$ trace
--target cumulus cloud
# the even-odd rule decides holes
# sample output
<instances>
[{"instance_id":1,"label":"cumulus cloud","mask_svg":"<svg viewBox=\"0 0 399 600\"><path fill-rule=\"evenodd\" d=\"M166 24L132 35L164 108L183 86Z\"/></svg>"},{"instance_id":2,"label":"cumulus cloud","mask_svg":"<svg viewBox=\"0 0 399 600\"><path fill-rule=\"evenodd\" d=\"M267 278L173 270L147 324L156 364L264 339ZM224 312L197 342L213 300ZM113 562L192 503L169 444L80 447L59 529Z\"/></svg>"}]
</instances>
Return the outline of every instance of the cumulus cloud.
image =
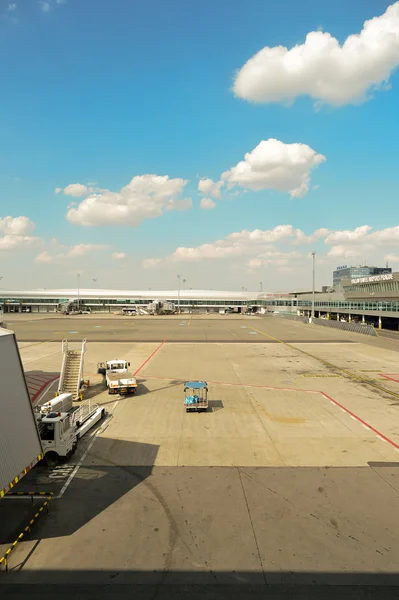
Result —
<instances>
[{"instance_id":1,"label":"cumulus cloud","mask_svg":"<svg viewBox=\"0 0 399 600\"><path fill-rule=\"evenodd\" d=\"M104 250L109 249L109 245L95 244L86 244L82 243L68 247L60 244L55 240L53 242L53 247L42 252L35 258L35 262L42 263L58 263L67 260L71 260L80 258L89 254Z\"/></svg>"},{"instance_id":2,"label":"cumulus cloud","mask_svg":"<svg viewBox=\"0 0 399 600\"><path fill-rule=\"evenodd\" d=\"M279 225L272 229L268 230L262 230L258 229L251 231L245 230L231 233L223 239L193 247L179 247L171 254L164 258L154 258L146 259L143 263L144 268L155 268L159 266L176 262L199 262L203 260L216 259L224 259L242 257L254 255L254 259L270 260L274 260L278 258L282 259L281 252L274 245L280 242L289 243L293 240L297 240L298 232L304 233L297 229L294 229L292 225ZM289 251L286 256L295 256L297 251ZM318 230L316 237L321 238L320 232L325 230Z\"/></svg>"},{"instance_id":3,"label":"cumulus cloud","mask_svg":"<svg viewBox=\"0 0 399 600\"><path fill-rule=\"evenodd\" d=\"M127 257L126 253L122 252L115 252L112 254L112 258L116 260L122 260L126 258Z\"/></svg>"},{"instance_id":4,"label":"cumulus cloud","mask_svg":"<svg viewBox=\"0 0 399 600\"><path fill-rule=\"evenodd\" d=\"M15 235L11 235L7 234L0 238L0 250L10 250L26 248L34 247L39 245L43 242L39 237L33 236Z\"/></svg>"},{"instance_id":5,"label":"cumulus cloud","mask_svg":"<svg viewBox=\"0 0 399 600\"><path fill-rule=\"evenodd\" d=\"M302 230L298 229L295 230L295 235L296 239L293 242L294 245L310 244L324 237L328 236L329 232L328 228L321 228L313 232L314 233L310 235L306 235Z\"/></svg>"},{"instance_id":6,"label":"cumulus cloud","mask_svg":"<svg viewBox=\"0 0 399 600\"><path fill-rule=\"evenodd\" d=\"M395 247L399 246L399 226L394 226L379 230L373 231L371 226L367 225L363 225L351 230L344 230L331 232L325 239L325 243L332 246L328 254L329 257L355 258L356 257L362 258L366 256L372 256L377 251L382 251L385 247L385 251L389 251L391 247Z\"/></svg>"},{"instance_id":7,"label":"cumulus cloud","mask_svg":"<svg viewBox=\"0 0 399 600\"><path fill-rule=\"evenodd\" d=\"M209 178L201 179L198 184L198 190L207 196L214 198L221 199L221 187L224 183L220 181L216 182Z\"/></svg>"},{"instance_id":8,"label":"cumulus cloud","mask_svg":"<svg viewBox=\"0 0 399 600\"><path fill-rule=\"evenodd\" d=\"M74 183L76 184L70 184L63 189L64 194L67 195L75 197L80 197L89 193L89 189L86 185L78 183ZM56 188L56 193L57 193L62 190L60 188Z\"/></svg>"},{"instance_id":9,"label":"cumulus cloud","mask_svg":"<svg viewBox=\"0 0 399 600\"><path fill-rule=\"evenodd\" d=\"M361 33L350 35L341 46L337 39L327 32L313 31L307 34L304 44L297 45L290 49L283 46L265 47L252 57L237 73L233 88L237 96L253 102L282 102L291 101L301 95L308 95L318 102L339 106L361 102L370 98L373 91L383 88L387 83L392 73L399 66L399 1L387 8L384 14L365 22Z\"/></svg>"},{"instance_id":10,"label":"cumulus cloud","mask_svg":"<svg viewBox=\"0 0 399 600\"><path fill-rule=\"evenodd\" d=\"M257 257L252 258L248 261L247 265L250 270L255 270L259 268L263 268L272 265L274 265L282 267L288 265L293 261L302 257L302 254L296 251L286 252L272 250L272 251L265 252Z\"/></svg>"},{"instance_id":11,"label":"cumulus cloud","mask_svg":"<svg viewBox=\"0 0 399 600\"><path fill-rule=\"evenodd\" d=\"M6 235L24 235L34 229L35 225L29 218L25 216L16 217L7 216L3 218L0 217L0 232Z\"/></svg>"},{"instance_id":12,"label":"cumulus cloud","mask_svg":"<svg viewBox=\"0 0 399 600\"><path fill-rule=\"evenodd\" d=\"M211 209L215 208L216 204L211 198L202 198L200 202L200 208L203 209Z\"/></svg>"},{"instance_id":13,"label":"cumulus cloud","mask_svg":"<svg viewBox=\"0 0 399 600\"><path fill-rule=\"evenodd\" d=\"M221 179L230 187L237 185L241 187L253 190L274 189L291 193L291 197L301 197L308 193L311 170L327 159L322 155L317 153L307 145L299 143L287 144L275 139L269 139L260 142L256 148L250 152L245 154L245 158L235 166L222 174Z\"/></svg>"},{"instance_id":14,"label":"cumulus cloud","mask_svg":"<svg viewBox=\"0 0 399 600\"><path fill-rule=\"evenodd\" d=\"M32 247L40 245L42 241L39 237L28 235L35 227L34 223L29 218L25 216L14 217L10 216L3 217L5 218L0 217L0 250L11 250Z\"/></svg>"},{"instance_id":15,"label":"cumulus cloud","mask_svg":"<svg viewBox=\"0 0 399 600\"><path fill-rule=\"evenodd\" d=\"M15 3L9 3L6 10L8 11L6 12L12 12L16 11L17 7L17 4Z\"/></svg>"},{"instance_id":16,"label":"cumulus cloud","mask_svg":"<svg viewBox=\"0 0 399 600\"><path fill-rule=\"evenodd\" d=\"M183 211L192 207L192 198L180 197L185 186L189 182L180 178L171 179L167 176L159 176L152 174L135 176L130 183L117 192L105 190L90 194L76 207L72 207L68 210L67 218L71 223L88 226L108 225L137 227L143 220L159 217L166 211L174 210Z\"/></svg>"}]
</instances>

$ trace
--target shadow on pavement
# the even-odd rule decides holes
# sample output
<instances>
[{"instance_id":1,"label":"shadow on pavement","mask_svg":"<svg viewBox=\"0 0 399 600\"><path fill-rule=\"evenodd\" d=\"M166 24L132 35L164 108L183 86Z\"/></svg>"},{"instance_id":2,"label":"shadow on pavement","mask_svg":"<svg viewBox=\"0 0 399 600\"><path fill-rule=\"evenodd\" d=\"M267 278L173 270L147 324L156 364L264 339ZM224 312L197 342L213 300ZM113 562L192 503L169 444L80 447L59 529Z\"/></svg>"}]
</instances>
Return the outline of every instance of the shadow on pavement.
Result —
<instances>
[{"instance_id":1,"label":"shadow on pavement","mask_svg":"<svg viewBox=\"0 0 399 600\"><path fill-rule=\"evenodd\" d=\"M87 600L118 599L132 598L136 600L247 600L331 600L335 599L350 600L396 600L398 596L398 575L380 577L378 573L359 574L338 573L324 574L328 578L329 584L318 584L317 579L323 574L303 573L303 584L289 584L290 573L286 573L287 583L277 585L269 584L243 583L252 579L252 573L238 571L235 575L238 582L230 584L214 582L219 578L223 581L225 575L230 576L229 573L216 573L213 583L209 582L209 576L191 572L177 572L169 574L177 581L181 580L186 583L168 583L166 573L137 572L129 571L121 572L101 571L101 578L110 582L101 584L95 583L100 573L95 571L90 572L82 571L43 571L39 574L40 580L48 583L34 583L34 573L25 572L11 573L0 578L0 588L5 598L20 599L33 598L43 600L54 598ZM138 584L133 582L138 578L147 579L147 583ZM82 577L93 582L84 584L79 583ZM18 585L13 585L10 580L18 581ZM23 583L29 579L31 584Z\"/></svg>"}]
</instances>

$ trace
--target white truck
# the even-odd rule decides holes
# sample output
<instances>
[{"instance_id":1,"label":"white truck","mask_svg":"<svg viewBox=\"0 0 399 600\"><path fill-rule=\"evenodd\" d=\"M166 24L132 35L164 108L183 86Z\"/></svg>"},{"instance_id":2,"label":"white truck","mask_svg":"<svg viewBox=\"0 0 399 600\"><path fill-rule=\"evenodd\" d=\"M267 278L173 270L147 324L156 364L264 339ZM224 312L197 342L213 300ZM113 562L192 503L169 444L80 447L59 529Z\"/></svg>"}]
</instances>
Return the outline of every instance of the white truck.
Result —
<instances>
[{"instance_id":1,"label":"white truck","mask_svg":"<svg viewBox=\"0 0 399 600\"><path fill-rule=\"evenodd\" d=\"M55 467L60 461L60 459L69 459L76 449L80 438L105 416L105 409L95 404L87 403L80 403L79 406L73 406L73 399L71 393L64 393L52 400L38 407L35 412L36 419L39 431L44 454L44 458L48 466Z\"/></svg>"},{"instance_id":2,"label":"white truck","mask_svg":"<svg viewBox=\"0 0 399 600\"><path fill-rule=\"evenodd\" d=\"M103 375L103 380L108 390L108 394L135 394L137 387L137 383L136 379L128 370L130 363L123 359L117 359L104 362L98 364L98 373Z\"/></svg>"}]
</instances>

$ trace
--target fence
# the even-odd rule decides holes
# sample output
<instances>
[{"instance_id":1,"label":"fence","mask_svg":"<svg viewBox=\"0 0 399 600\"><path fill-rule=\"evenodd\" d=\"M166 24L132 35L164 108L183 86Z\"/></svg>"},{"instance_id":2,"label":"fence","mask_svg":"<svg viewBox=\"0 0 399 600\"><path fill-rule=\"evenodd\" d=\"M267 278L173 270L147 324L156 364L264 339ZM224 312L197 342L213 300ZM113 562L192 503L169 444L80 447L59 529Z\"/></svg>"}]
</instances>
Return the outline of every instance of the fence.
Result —
<instances>
[{"instance_id":1,"label":"fence","mask_svg":"<svg viewBox=\"0 0 399 600\"><path fill-rule=\"evenodd\" d=\"M356 323L352 322L352 323L323 319L318 318L314 318L314 323L320 325L353 332L358 333L374 336L378 335L377 334L373 326L368 324Z\"/></svg>"},{"instance_id":2,"label":"fence","mask_svg":"<svg viewBox=\"0 0 399 600\"><path fill-rule=\"evenodd\" d=\"M378 336L373 326L368 324L356 323L352 322L352 323L316 318L312 319L315 324L358 333L374 336ZM290 313L286 313L282 312L277 314L273 314L274 317L278 317L297 321L305 323L309 323L308 317L300 316Z\"/></svg>"},{"instance_id":3,"label":"fence","mask_svg":"<svg viewBox=\"0 0 399 600\"><path fill-rule=\"evenodd\" d=\"M296 315L298 314L286 313L282 312L278 314L273 314L274 317L280 317L305 323L309 323L309 319L307 317Z\"/></svg>"}]
</instances>

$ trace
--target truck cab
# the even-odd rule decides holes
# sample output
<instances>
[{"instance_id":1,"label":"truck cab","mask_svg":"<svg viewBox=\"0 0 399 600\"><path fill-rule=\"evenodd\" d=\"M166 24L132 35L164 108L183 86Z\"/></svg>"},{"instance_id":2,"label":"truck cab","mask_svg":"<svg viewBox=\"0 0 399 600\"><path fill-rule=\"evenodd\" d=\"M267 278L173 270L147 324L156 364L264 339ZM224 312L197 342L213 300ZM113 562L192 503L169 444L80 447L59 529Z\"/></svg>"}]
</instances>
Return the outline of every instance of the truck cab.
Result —
<instances>
[{"instance_id":1,"label":"truck cab","mask_svg":"<svg viewBox=\"0 0 399 600\"><path fill-rule=\"evenodd\" d=\"M115 373L126 373L131 363L124 360L111 360L104 362L98 364L98 372L104 375L108 372Z\"/></svg>"},{"instance_id":2,"label":"truck cab","mask_svg":"<svg viewBox=\"0 0 399 600\"><path fill-rule=\"evenodd\" d=\"M71 422L70 414L58 412L60 413L51 413L43 417L38 425L41 439L46 461L49 466L57 465L60 457L67 458L76 450L77 443L76 429Z\"/></svg>"},{"instance_id":3,"label":"truck cab","mask_svg":"<svg viewBox=\"0 0 399 600\"><path fill-rule=\"evenodd\" d=\"M137 380L128 370L130 363L123 359L114 359L98 364L98 373L103 375L105 385L106 385L109 394L135 394L137 387Z\"/></svg>"}]
</instances>

